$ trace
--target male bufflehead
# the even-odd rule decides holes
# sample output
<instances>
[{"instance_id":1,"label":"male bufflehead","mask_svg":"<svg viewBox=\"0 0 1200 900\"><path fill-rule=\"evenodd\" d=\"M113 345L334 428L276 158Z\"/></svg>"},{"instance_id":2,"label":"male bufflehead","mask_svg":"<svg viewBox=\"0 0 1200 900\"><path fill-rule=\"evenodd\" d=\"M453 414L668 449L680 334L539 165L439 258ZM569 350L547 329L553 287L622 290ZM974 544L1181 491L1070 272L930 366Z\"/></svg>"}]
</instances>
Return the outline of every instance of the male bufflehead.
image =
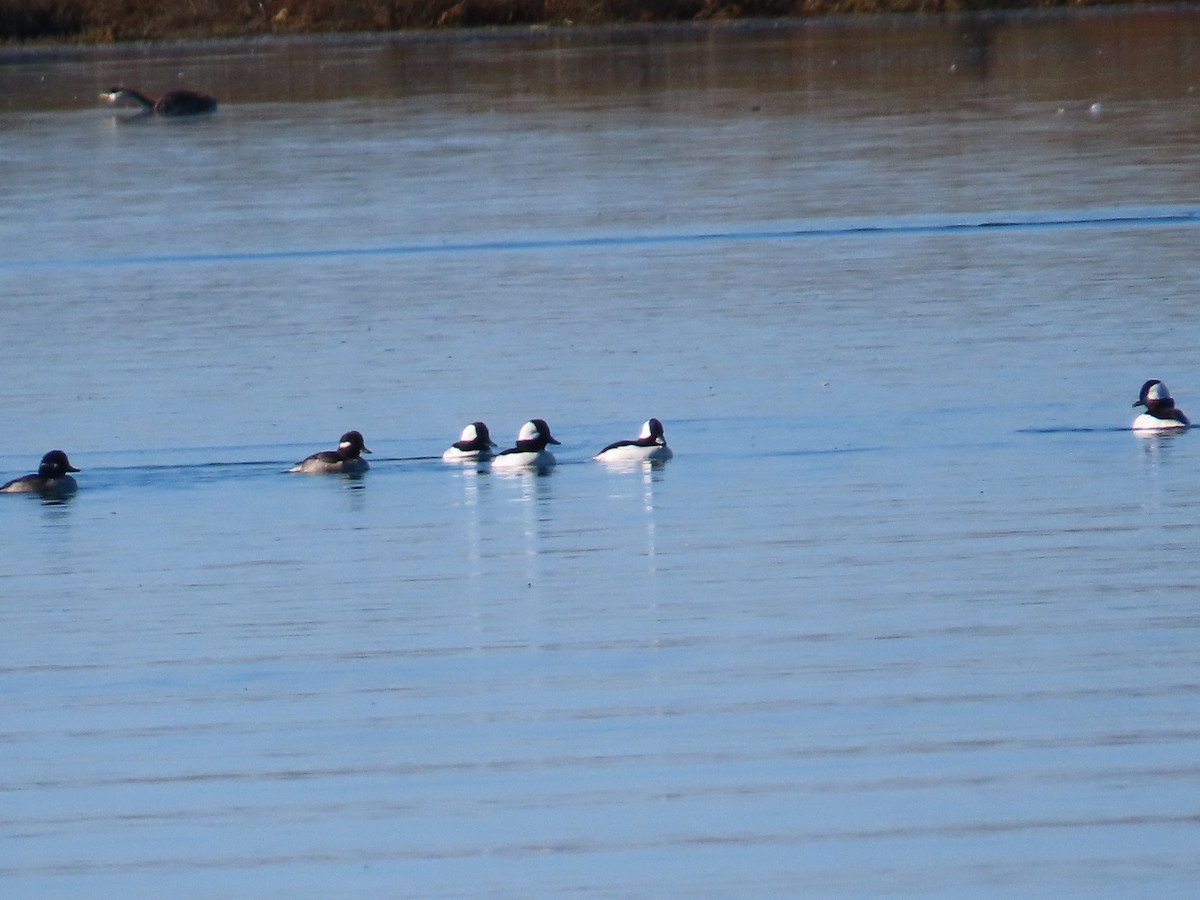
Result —
<instances>
[{"instance_id":1,"label":"male bufflehead","mask_svg":"<svg viewBox=\"0 0 1200 900\"><path fill-rule=\"evenodd\" d=\"M26 475L8 482L0 487L0 492L13 493L37 493L45 497L58 497L76 492L77 482L69 473L80 472L69 461L67 454L60 450L52 450L43 456L37 473Z\"/></svg>"},{"instance_id":2,"label":"male bufflehead","mask_svg":"<svg viewBox=\"0 0 1200 900\"><path fill-rule=\"evenodd\" d=\"M1161 380L1147 380L1141 389L1139 400L1134 403L1133 407L1144 406L1147 411L1137 416L1132 424L1132 429L1140 431L1178 429L1187 427L1190 423L1185 414L1177 408L1166 385Z\"/></svg>"},{"instance_id":3,"label":"male bufflehead","mask_svg":"<svg viewBox=\"0 0 1200 900\"><path fill-rule=\"evenodd\" d=\"M673 453L665 441L663 425L657 418L651 418L644 423L637 439L618 441L606 446L593 459L606 462L653 461L664 461L672 458Z\"/></svg>"},{"instance_id":4,"label":"male bufflehead","mask_svg":"<svg viewBox=\"0 0 1200 900\"><path fill-rule=\"evenodd\" d=\"M350 431L341 436L337 450L323 451L313 454L299 462L288 471L295 473L312 474L362 474L370 468L368 462L359 455L373 452L365 447L363 436L357 431Z\"/></svg>"},{"instance_id":5,"label":"male bufflehead","mask_svg":"<svg viewBox=\"0 0 1200 900\"><path fill-rule=\"evenodd\" d=\"M132 100L141 107L141 113L173 117L200 115L214 112L218 106L216 100L207 94L187 89L173 90L154 100L134 89L115 87L108 91L100 94L100 98L115 104L123 100Z\"/></svg>"},{"instance_id":6,"label":"male bufflehead","mask_svg":"<svg viewBox=\"0 0 1200 900\"><path fill-rule=\"evenodd\" d=\"M487 425L482 422L474 422L463 429L459 440L444 451L442 458L446 462L485 461L490 460L494 454L492 448L498 446L491 440Z\"/></svg>"},{"instance_id":7,"label":"male bufflehead","mask_svg":"<svg viewBox=\"0 0 1200 900\"><path fill-rule=\"evenodd\" d=\"M506 450L495 456L492 461L492 468L526 468L545 469L556 465L556 460L553 454L546 449L547 444L561 444L552 435L546 422L541 419L534 419L524 424L518 434L516 446Z\"/></svg>"}]
</instances>

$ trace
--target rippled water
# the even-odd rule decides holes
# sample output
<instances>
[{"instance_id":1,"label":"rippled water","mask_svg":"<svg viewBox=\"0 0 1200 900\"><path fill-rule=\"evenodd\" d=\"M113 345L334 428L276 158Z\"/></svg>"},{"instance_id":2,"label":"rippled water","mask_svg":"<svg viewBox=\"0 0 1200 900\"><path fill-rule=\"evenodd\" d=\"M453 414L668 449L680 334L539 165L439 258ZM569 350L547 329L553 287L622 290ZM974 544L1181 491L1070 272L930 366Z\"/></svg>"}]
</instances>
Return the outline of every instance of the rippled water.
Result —
<instances>
[{"instance_id":1,"label":"rippled water","mask_svg":"<svg viewBox=\"0 0 1200 900\"><path fill-rule=\"evenodd\" d=\"M339 39L0 53L0 358L7 396L0 472L23 475L52 446L69 451L82 487L66 504L0 496L7 551L0 566L0 877L13 896L871 896L1185 896L1200 875L1198 458L1193 434L1139 440L1127 429L1141 381L1159 376L1197 417L1200 16L1143 12L980 20L879 20L768 27ZM467 421L484 418L502 444L535 414L562 440L555 472L535 478L446 466L436 458ZM120 81L159 91L181 84L212 90L222 107L202 122L129 121L92 98ZM288 476L284 469L352 427L365 432L374 468L361 480ZM606 470L590 454L658 415L677 457L658 470Z\"/></svg>"}]
</instances>

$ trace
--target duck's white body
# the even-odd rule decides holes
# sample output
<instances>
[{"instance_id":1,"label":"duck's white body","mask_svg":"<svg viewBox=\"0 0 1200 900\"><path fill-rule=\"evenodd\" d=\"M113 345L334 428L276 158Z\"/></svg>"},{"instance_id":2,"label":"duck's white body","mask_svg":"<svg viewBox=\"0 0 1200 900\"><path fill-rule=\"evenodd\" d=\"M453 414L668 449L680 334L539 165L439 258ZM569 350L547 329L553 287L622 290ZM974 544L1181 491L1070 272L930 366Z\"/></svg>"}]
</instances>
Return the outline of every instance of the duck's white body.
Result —
<instances>
[{"instance_id":1,"label":"duck's white body","mask_svg":"<svg viewBox=\"0 0 1200 900\"><path fill-rule=\"evenodd\" d=\"M1136 431L1173 431L1185 429L1189 427L1187 422L1172 418L1168 419L1159 418L1149 413L1142 413L1134 419L1131 428Z\"/></svg>"},{"instance_id":2,"label":"duck's white body","mask_svg":"<svg viewBox=\"0 0 1200 900\"><path fill-rule=\"evenodd\" d=\"M667 461L673 457L673 452L666 443L662 423L655 417L644 423L637 439L614 442L603 449L593 458L605 462Z\"/></svg>"},{"instance_id":3,"label":"duck's white body","mask_svg":"<svg viewBox=\"0 0 1200 900\"><path fill-rule=\"evenodd\" d=\"M544 470L556 465L556 457L545 447L549 444L561 443L553 437L545 421L541 419L534 419L523 425L518 435L516 446L502 452L494 457L491 464L493 469L533 469Z\"/></svg>"}]
</instances>

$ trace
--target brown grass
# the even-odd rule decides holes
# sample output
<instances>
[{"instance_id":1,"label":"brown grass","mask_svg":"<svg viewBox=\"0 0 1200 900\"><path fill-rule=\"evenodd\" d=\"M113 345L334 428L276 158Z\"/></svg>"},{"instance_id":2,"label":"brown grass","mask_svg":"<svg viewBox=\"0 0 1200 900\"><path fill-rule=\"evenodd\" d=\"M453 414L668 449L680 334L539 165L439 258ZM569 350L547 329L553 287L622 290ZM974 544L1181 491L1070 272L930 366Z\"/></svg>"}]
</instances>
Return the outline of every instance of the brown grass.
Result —
<instances>
[{"instance_id":1,"label":"brown grass","mask_svg":"<svg viewBox=\"0 0 1200 900\"><path fill-rule=\"evenodd\" d=\"M491 26L671 22L776 17L803 17L843 13L914 12L938 13L979 10L1100 5L1108 0L173 0L167 4L159 0L0 0L0 42L56 41L103 42L321 32L377 31L422 28L469 28Z\"/></svg>"}]
</instances>

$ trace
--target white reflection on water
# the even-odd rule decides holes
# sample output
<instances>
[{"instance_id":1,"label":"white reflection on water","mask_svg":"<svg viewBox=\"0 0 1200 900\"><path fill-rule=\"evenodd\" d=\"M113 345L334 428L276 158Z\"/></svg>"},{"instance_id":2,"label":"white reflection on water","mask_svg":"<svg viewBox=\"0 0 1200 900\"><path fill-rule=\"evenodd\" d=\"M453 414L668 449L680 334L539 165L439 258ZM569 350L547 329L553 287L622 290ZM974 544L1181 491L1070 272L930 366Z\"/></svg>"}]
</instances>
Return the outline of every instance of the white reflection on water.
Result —
<instances>
[{"instance_id":1,"label":"white reflection on water","mask_svg":"<svg viewBox=\"0 0 1200 900\"><path fill-rule=\"evenodd\" d=\"M646 554L648 562L648 571L652 576L655 572L655 559L656 553L653 490L656 473L663 468L664 464L660 463L647 462L642 464L642 481L644 488L643 500L646 517Z\"/></svg>"},{"instance_id":2,"label":"white reflection on water","mask_svg":"<svg viewBox=\"0 0 1200 900\"><path fill-rule=\"evenodd\" d=\"M0 566L1 877L13 895L421 895L765 896L1187 894L1197 880L1197 534L1200 471L1194 434L1129 439L1130 391L1152 376L1195 399L1196 124L1187 82L1197 16L1156 11L1068 16L707 29L57 50L1 64L1 351L10 403L0 464L17 474L54 445L80 464L80 493L63 505L0 497L7 551ZM465 420L517 424L533 409L555 423L559 466L548 476L446 466L432 457ZM118 80L170 87L180 71L223 101L205 123L122 127L81 99ZM678 456L663 468L610 469L590 459L625 422L661 415ZM293 477L282 470L347 427L364 428L377 455L362 479Z\"/></svg>"},{"instance_id":3,"label":"white reflection on water","mask_svg":"<svg viewBox=\"0 0 1200 900\"><path fill-rule=\"evenodd\" d=\"M645 523L645 546L643 554L647 561L647 573L652 578L656 572L656 535L654 489L655 483L662 480L668 463L660 461L646 461L626 460L597 462L596 466L606 473L616 476L609 480L609 499L616 502L635 499L640 501Z\"/></svg>"}]
</instances>

